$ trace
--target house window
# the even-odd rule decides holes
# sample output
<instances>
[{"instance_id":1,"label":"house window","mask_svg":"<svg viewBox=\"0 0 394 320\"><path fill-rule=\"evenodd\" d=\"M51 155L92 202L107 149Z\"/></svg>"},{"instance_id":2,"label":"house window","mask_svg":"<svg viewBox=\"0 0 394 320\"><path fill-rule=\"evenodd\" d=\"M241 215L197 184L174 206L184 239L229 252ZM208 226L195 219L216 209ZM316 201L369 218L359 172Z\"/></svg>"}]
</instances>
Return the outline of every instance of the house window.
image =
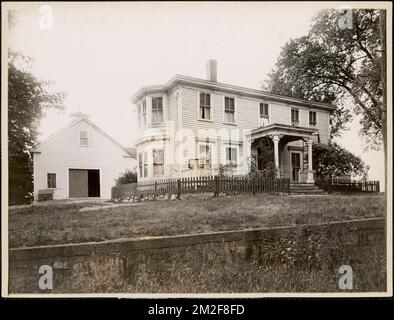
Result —
<instances>
[{"instance_id":1,"label":"house window","mask_svg":"<svg viewBox=\"0 0 394 320\"><path fill-rule=\"evenodd\" d=\"M142 109L141 104L138 104L137 108L138 118L138 125L140 129L142 126L141 119L142 121Z\"/></svg>"},{"instance_id":2,"label":"house window","mask_svg":"<svg viewBox=\"0 0 394 320\"><path fill-rule=\"evenodd\" d=\"M143 177L147 177L148 175L148 158L146 150L144 153L143 160Z\"/></svg>"},{"instance_id":3,"label":"house window","mask_svg":"<svg viewBox=\"0 0 394 320\"><path fill-rule=\"evenodd\" d=\"M147 114L146 109L146 100L143 100L142 103L142 117L143 121L142 119L143 126L145 126L147 122L146 115Z\"/></svg>"},{"instance_id":4,"label":"house window","mask_svg":"<svg viewBox=\"0 0 394 320\"><path fill-rule=\"evenodd\" d=\"M316 112L312 111L309 111L309 125L313 127L316 126L317 123Z\"/></svg>"},{"instance_id":5,"label":"house window","mask_svg":"<svg viewBox=\"0 0 394 320\"><path fill-rule=\"evenodd\" d=\"M259 107L260 109L260 118L268 118L269 116L269 107L268 103L260 103Z\"/></svg>"},{"instance_id":6,"label":"house window","mask_svg":"<svg viewBox=\"0 0 394 320\"><path fill-rule=\"evenodd\" d=\"M199 115L200 119L210 120L211 118L211 109L210 98L210 94L206 93L200 93L200 102Z\"/></svg>"},{"instance_id":7,"label":"house window","mask_svg":"<svg viewBox=\"0 0 394 320\"><path fill-rule=\"evenodd\" d=\"M56 188L56 173L47 173L47 187L50 188Z\"/></svg>"},{"instance_id":8,"label":"house window","mask_svg":"<svg viewBox=\"0 0 394 320\"><path fill-rule=\"evenodd\" d=\"M138 162L139 172L139 176L141 177L145 176L143 174L143 155L141 152L138 156Z\"/></svg>"},{"instance_id":9,"label":"house window","mask_svg":"<svg viewBox=\"0 0 394 320\"><path fill-rule=\"evenodd\" d=\"M291 122L293 126L298 126L299 124L299 110L297 109L291 109Z\"/></svg>"},{"instance_id":10,"label":"house window","mask_svg":"<svg viewBox=\"0 0 394 320\"><path fill-rule=\"evenodd\" d=\"M225 115L224 122L231 123L235 123L235 103L234 98L225 97Z\"/></svg>"},{"instance_id":11,"label":"house window","mask_svg":"<svg viewBox=\"0 0 394 320\"><path fill-rule=\"evenodd\" d=\"M153 174L156 175L163 175L164 173L164 150L153 150Z\"/></svg>"},{"instance_id":12,"label":"house window","mask_svg":"<svg viewBox=\"0 0 394 320\"><path fill-rule=\"evenodd\" d=\"M209 166L211 165L211 146L208 144L200 144L199 149L199 156L200 164L206 165Z\"/></svg>"},{"instance_id":13,"label":"house window","mask_svg":"<svg viewBox=\"0 0 394 320\"><path fill-rule=\"evenodd\" d=\"M152 100L152 123L162 123L163 121L163 101L162 97L153 97Z\"/></svg>"},{"instance_id":14,"label":"house window","mask_svg":"<svg viewBox=\"0 0 394 320\"><path fill-rule=\"evenodd\" d=\"M226 164L231 166L232 167L236 167L237 165L237 148L235 147L226 147Z\"/></svg>"},{"instance_id":15,"label":"house window","mask_svg":"<svg viewBox=\"0 0 394 320\"><path fill-rule=\"evenodd\" d=\"M80 146L88 146L88 135L87 131L80 131Z\"/></svg>"}]
</instances>

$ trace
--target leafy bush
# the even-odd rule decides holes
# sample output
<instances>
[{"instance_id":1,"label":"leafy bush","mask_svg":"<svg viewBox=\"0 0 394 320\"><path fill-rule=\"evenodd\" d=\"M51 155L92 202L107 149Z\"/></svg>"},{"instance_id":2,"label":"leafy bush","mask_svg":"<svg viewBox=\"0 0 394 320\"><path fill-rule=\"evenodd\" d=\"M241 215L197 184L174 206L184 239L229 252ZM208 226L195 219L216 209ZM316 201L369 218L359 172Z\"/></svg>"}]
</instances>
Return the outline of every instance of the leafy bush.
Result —
<instances>
[{"instance_id":1,"label":"leafy bush","mask_svg":"<svg viewBox=\"0 0 394 320\"><path fill-rule=\"evenodd\" d=\"M115 181L116 186L137 182L137 174L136 172L129 169L126 169L126 171L119 175L119 176Z\"/></svg>"},{"instance_id":2,"label":"leafy bush","mask_svg":"<svg viewBox=\"0 0 394 320\"><path fill-rule=\"evenodd\" d=\"M313 167L316 171L319 178L328 178L330 179L348 175L361 177L363 180L367 179L369 167L361 159L361 158L353 154L336 143L323 144L315 143L313 146Z\"/></svg>"}]
</instances>

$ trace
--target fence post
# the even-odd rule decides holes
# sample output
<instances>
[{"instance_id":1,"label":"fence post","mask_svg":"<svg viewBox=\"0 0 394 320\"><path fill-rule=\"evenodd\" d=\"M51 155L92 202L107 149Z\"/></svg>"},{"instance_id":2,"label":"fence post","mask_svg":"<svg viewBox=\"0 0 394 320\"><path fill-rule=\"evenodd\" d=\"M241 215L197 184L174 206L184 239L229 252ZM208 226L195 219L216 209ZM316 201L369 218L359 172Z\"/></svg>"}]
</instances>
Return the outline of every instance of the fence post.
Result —
<instances>
[{"instance_id":1,"label":"fence post","mask_svg":"<svg viewBox=\"0 0 394 320\"><path fill-rule=\"evenodd\" d=\"M177 180L177 199L180 199L181 191L181 180L179 177Z\"/></svg>"},{"instance_id":2,"label":"fence post","mask_svg":"<svg viewBox=\"0 0 394 320\"><path fill-rule=\"evenodd\" d=\"M215 197L217 197L219 193L219 185L218 176L214 176L215 185L214 196Z\"/></svg>"},{"instance_id":3,"label":"fence post","mask_svg":"<svg viewBox=\"0 0 394 320\"><path fill-rule=\"evenodd\" d=\"M380 193L380 182L378 179L376 182L376 192L379 193Z\"/></svg>"},{"instance_id":4,"label":"fence post","mask_svg":"<svg viewBox=\"0 0 394 320\"><path fill-rule=\"evenodd\" d=\"M157 196L157 181L155 181L154 188L154 195Z\"/></svg>"}]
</instances>

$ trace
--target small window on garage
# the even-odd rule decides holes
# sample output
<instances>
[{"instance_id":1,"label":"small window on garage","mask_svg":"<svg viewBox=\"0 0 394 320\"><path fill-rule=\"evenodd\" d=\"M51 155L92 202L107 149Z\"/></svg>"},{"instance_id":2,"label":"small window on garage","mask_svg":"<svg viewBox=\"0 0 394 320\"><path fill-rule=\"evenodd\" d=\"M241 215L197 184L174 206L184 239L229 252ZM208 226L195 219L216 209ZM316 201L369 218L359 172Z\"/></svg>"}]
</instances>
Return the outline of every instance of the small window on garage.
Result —
<instances>
[{"instance_id":1,"label":"small window on garage","mask_svg":"<svg viewBox=\"0 0 394 320\"><path fill-rule=\"evenodd\" d=\"M56 173L47 173L47 187L50 188L56 188Z\"/></svg>"},{"instance_id":2,"label":"small window on garage","mask_svg":"<svg viewBox=\"0 0 394 320\"><path fill-rule=\"evenodd\" d=\"M87 131L80 131L80 146L88 146L88 135Z\"/></svg>"}]
</instances>

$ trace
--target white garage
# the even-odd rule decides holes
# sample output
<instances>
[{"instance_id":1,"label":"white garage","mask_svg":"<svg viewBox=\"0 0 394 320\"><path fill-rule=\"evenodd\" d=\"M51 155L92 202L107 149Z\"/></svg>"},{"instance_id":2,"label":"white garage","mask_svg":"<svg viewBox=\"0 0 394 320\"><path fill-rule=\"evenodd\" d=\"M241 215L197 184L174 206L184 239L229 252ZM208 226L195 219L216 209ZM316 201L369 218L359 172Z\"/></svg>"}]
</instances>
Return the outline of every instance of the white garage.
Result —
<instances>
[{"instance_id":1,"label":"white garage","mask_svg":"<svg viewBox=\"0 0 394 320\"><path fill-rule=\"evenodd\" d=\"M34 164L34 196L35 200L43 199L47 197L55 199L82 198L96 198L109 199L111 195L111 189L115 184L114 180L127 169L134 169L136 165L135 148L125 148L90 121L87 115L80 113L74 113L70 124L41 142L31 150Z\"/></svg>"}]
</instances>

